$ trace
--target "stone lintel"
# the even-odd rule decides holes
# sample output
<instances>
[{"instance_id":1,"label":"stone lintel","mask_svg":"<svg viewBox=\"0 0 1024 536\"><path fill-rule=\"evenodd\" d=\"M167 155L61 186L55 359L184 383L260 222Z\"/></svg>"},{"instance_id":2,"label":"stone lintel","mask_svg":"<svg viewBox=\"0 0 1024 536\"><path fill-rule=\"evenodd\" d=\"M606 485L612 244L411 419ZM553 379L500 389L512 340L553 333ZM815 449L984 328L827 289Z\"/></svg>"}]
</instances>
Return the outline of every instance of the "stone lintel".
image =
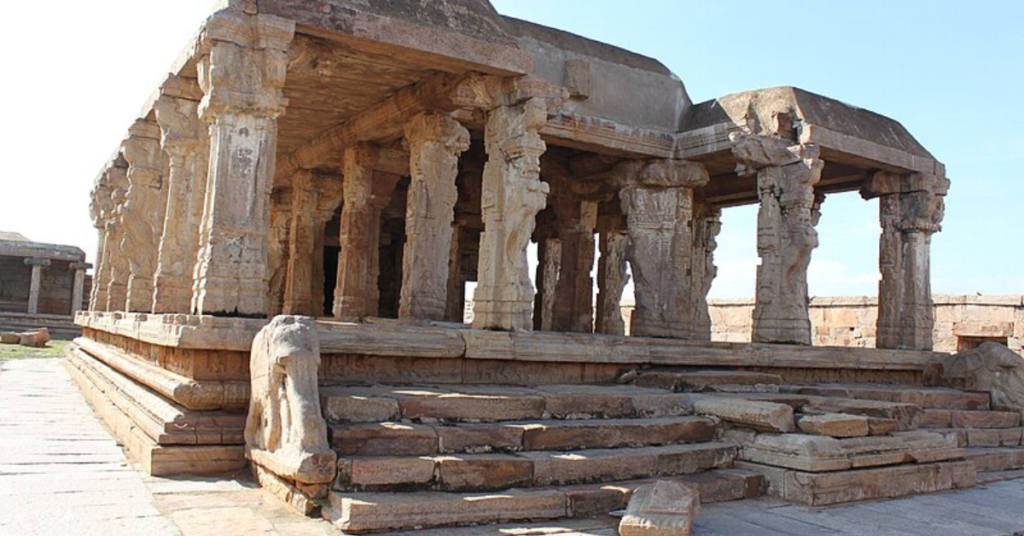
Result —
<instances>
[{"instance_id":1,"label":"stone lintel","mask_svg":"<svg viewBox=\"0 0 1024 536\"><path fill-rule=\"evenodd\" d=\"M48 267L51 265L51 259L47 258L37 257L30 257L24 259L24 264L31 266L35 266Z\"/></svg>"},{"instance_id":2,"label":"stone lintel","mask_svg":"<svg viewBox=\"0 0 1024 536\"><path fill-rule=\"evenodd\" d=\"M902 174L883 171L874 173L865 183L861 190L861 194L864 199L871 199L879 196L902 193L925 192L941 196L946 195L950 186L950 181L943 176L930 174L918 173Z\"/></svg>"}]
</instances>

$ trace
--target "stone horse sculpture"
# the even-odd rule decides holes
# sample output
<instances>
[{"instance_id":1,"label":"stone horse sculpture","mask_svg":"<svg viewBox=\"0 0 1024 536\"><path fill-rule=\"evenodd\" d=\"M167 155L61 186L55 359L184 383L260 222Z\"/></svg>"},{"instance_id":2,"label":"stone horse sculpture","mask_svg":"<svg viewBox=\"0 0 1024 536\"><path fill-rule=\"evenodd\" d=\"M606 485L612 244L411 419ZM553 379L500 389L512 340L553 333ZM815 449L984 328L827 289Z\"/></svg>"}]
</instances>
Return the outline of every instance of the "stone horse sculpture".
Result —
<instances>
[{"instance_id":1,"label":"stone horse sculpture","mask_svg":"<svg viewBox=\"0 0 1024 536\"><path fill-rule=\"evenodd\" d=\"M254 339L250 361L251 377L251 401L245 432L247 457L256 465L282 478L304 484L329 483L335 475L336 455L328 444L326 423L321 412L317 380L320 357L318 336L312 318L293 316L278 316L259 332Z\"/></svg>"}]
</instances>

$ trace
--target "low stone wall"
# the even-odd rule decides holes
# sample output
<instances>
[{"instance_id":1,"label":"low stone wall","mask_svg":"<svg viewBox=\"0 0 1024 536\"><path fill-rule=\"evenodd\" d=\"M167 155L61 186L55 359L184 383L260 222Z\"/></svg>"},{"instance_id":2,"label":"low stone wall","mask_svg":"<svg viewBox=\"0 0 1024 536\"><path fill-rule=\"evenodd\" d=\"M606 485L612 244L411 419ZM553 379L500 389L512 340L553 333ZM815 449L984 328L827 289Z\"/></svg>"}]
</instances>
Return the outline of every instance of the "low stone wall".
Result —
<instances>
[{"instance_id":1,"label":"low stone wall","mask_svg":"<svg viewBox=\"0 0 1024 536\"><path fill-rule=\"evenodd\" d=\"M995 296L941 296L934 296L935 310L934 351L953 352L972 348L985 341L992 340L1005 343L1014 351L1020 352L1024 343L1024 295ZM821 297L810 300L810 315L813 328L813 345L875 348L877 313L877 297ZM749 342L752 326L753 299L739 300L711 300L712 340L731 342Z\"/></svg>"}]
</instances>

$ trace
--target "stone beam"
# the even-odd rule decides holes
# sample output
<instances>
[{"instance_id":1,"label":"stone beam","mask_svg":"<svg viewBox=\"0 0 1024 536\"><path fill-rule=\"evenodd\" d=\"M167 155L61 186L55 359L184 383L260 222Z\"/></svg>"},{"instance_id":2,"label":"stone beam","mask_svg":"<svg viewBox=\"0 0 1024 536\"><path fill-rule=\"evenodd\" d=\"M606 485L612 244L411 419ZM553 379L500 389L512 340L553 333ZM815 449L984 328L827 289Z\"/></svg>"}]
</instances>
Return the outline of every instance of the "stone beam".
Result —
<instances>
[{"instance_id":1,"label":"stone beam","mask_svg":"<svg viewBox=\"0 0 1024 536\"><path fill-rule=\"evenodd\" d=\"M731 137L738 174L743 175L756 174L760 204L758 219L758 253L761 260L757 273L756 301L753 319L753 341L811 345L811 327L808 310L807 272L812 250L818 245L815 227L818 217L821 197L816 197L814 188L820 179L823 164L816 145L796 145L791 141L781 138L734 133Z\"/></svg>"}]
</instances>

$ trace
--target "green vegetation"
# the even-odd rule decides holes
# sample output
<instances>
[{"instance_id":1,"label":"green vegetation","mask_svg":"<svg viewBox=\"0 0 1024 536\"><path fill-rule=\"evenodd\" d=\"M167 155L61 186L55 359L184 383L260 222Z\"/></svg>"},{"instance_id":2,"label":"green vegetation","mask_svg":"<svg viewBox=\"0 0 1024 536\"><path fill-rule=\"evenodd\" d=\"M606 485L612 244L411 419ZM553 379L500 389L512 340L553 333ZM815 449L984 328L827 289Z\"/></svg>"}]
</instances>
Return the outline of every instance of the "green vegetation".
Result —
<instances>
[{"instance_id":1,"label":"green vegetation","mask_svg":"<svg viewBox=\"0 0 1024 536\"><path fill-rule=\"evenodd\" d=\"M35 348L9 344L0 344L0 361L8 359L31 358L54 358L63 356L63 351L65 347L71 341L59 340L51 340L44 348Z\"/></svg>"}]
</instances>

